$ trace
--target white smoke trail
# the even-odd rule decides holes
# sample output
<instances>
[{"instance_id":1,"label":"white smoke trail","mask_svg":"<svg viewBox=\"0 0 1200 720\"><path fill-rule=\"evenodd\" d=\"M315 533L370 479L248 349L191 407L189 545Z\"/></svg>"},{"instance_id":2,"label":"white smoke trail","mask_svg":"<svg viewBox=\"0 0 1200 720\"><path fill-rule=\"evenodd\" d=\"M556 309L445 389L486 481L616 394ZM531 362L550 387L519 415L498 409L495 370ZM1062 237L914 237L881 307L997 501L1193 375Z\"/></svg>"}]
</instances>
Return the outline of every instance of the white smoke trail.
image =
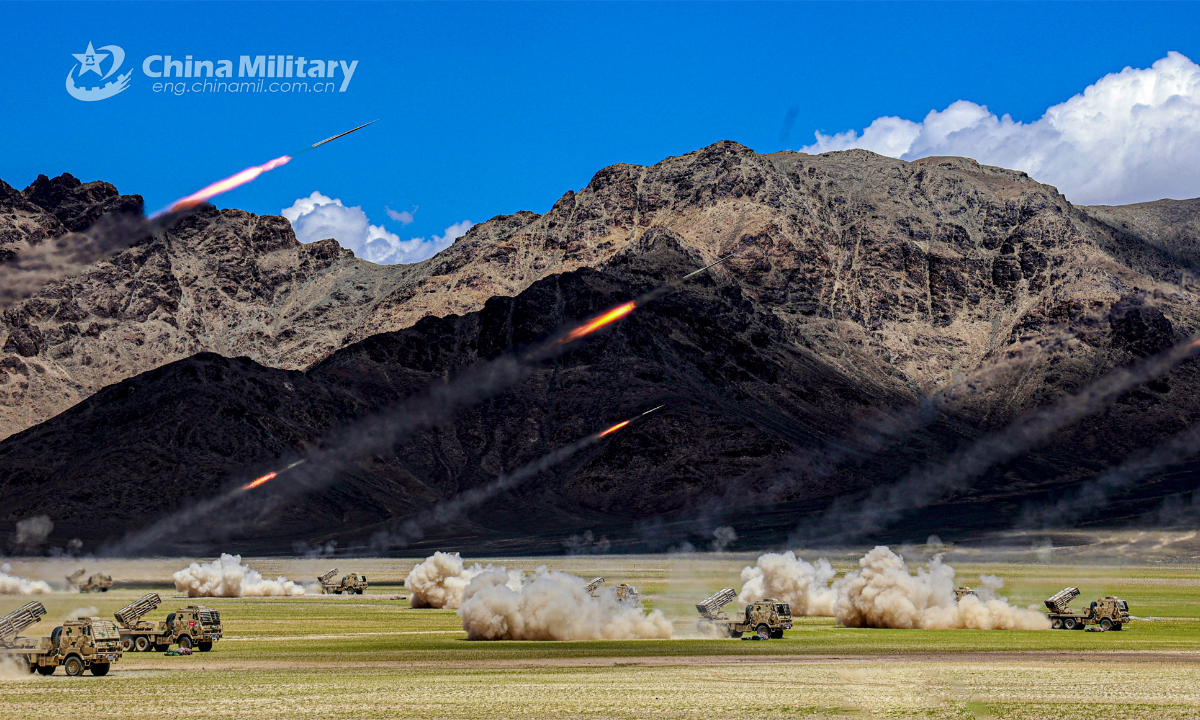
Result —
<instances>
[{"instance_id":1,"label":"white smoke trail","mask_svg":"<svg viewBox=\"0 0 1200 720\"><path fill-rule=\"evenodd\" d=\"M807 524L793 533L791 542L802 542L813 538L847 540L868 535L900 519L906 512L926 507L954 492L968 488L972 480L996 464L1009 460L1043 443L1051 436L1087 416L1105 409L1124 393L1169 371L1182 360L1192 356L1200 341L1188 341L1096 379L1077 393L1023 415L1003 429L983 437L939 464L926 466L911 472L898 482L886 487L877 487L863 500L850 507L837 502L819 522Z\"/></svg>"},{"instance_id":2,"label":"white smoke trail","mask_svg":"<svg viewBox=\"0 0 1200 720\"><path fill-rule=\"evenodd\" d=\"M275 596L301 596L307 593L302 586L282 576L272 580L264 577L257 571L241 563L241 555L232 555L223 553L218 559L208 563L191 563L188 567L174 573L173 578L176 590L187 593L189 597L252 597Z\"/></svg>"},{"instance_id":3,"label":"white smoke trail","mask_svg":"<svg viewBox=\"0 0 1200 720\"><path fill-rule=\"evenodd\" d=\"M838 593L829 585L836 573L827 559L822 558L811 564L796 556L792 550L782 554L768 553L760 555L754 566L746 566L740 574L744 584L737 601L743 608L751 603L770 598L789 603L793 616L833 616Z\"/></svg>"},{"instance_id":4,"label":"white smoke trail","mask_svg":"<svg viewBox=\"0 0 1200 720\"><path fill-rule=\"evenodd\" d=\"M99 612L98 608L94 606L88 606L86 607L76 608L66 615L63 621L70 621L85 617L93 617L98 616Z\"/></svg>"},{"instance_id":5,"label":"white smoke trail","mask_svg":"<svg viewBox=\"0 0 1200 720\"><path fill-rule=\"evenodd\" d=\"M646 614L641 606L618 602L611 588L594 597L585 590L586 581L580 577L544 568L538 568L532 581L515 590L508 584L509 575L502 568L487 570L475 577L467 587L459 613L469 640L563 640L670 639L673 627L659 609Z\"/></svg>"},{"instance_id":6,"label":"white smoke trail","mask_svg":"<svg viewBox=\"0 0 1200 720\"><path fill-rule=\"evenodd\" d=\"M487 570L494 569L489 565L486 569L478 564L467 567L458 553L447 553L438 551L414 567L405 580L405 586L410 592L410 603L413 608L441 608L458 609L463 601L464 592L471 580ZM509 586L520 589L522 582L522 572L514 570L506 573Z\"/></svg>"},{"instance_id":7,"label":"white smoke trail","mask_svg":"<svg viewBox=\"0 0 1200 720\"><path fill-rule=\"evenodd\" d=\"M93 265L149 238L155 233L168 230L181 220L194 212L194 208L153 219L146 219L134 214L110 213L103 216L89 228L80 232L74 232L19 250L15 256L0 261L0 310L34 296L47 285L58 280L85 272Z\"/></svg>"},{"instance_id":8,"label":"white smoke trail","mask_svg":"<svg viewBox=\"0 0 1200 720\"><path fill-rule=\"evenodd\" d=\"M302 456L280 458L279 465L291 459L286 483L271 482L269 491L244 495L244 485L221 496L195 504L121 540L116 545L102 549L102 555L119 556L140 553L177 535L181 527L208 529L208 524L226 533L243 532L249 520L291 498L322 490L341 476L342 470L360 458L396 447L419 431L449 422L460 410L480 404L533 375L537 367L562 355L584 339L644 305L679 288L694 272L618 305L586 321L566 324L548 338L518 352L509 352L491 360L481 361L462 370L446 381L434 383L424 392L327 432L313 445L307 446ZM204 522L207 517L220 515L220 523ZM608 433L601 433L579 442L591 442ZM513 477L496 483L518 482L523 478Z\"/></svg>"},{"instance_id":9,"label":"white smoke trail","mask_svg":"<svg viewBox=\"0 0 1200 720\"><path fill-rule=\"evenodd\" d=\"M498 494L513 489L527 480L571 457L578 451L595 443L602 437L598 432L556 449L510 473L506 474L478 487L470 489L421 512L418 516L407 520L396 530L377 533L371 539L372 546L386 550L392 546L406 547L411 541L422 539L426 530L431 527L445 525Z\"/></svg>"},{"instance_id":10,"label":"white smoke trail","mask_svg":"<svg viewBox=\"0 0 1200 720\"><path fill-rule=\"evenodd\" d=\"M1053 504L1024 510L1017 527L1026 528L1056 527L1070 524L1091 512L1109 506L1112 495L1161 470L1200 453L1200 423L1186 429L1149 450L1136 453L1122 462L1118 467L1108 470L1073 493L1066 495Z\"/></svg>"},{"instance_id":11,"label":"white smoke trail","mask_svg":"<svg viewBox=\"0 0 1200 720\"><path fill-rule=\"evenodd\" d=\"M1008 629L1041 630L1051 628L1048 619L1040 612L1010 606L1006 599L994 595L995 581L991 581L990 592L980 596L969 595L955 601L955 571L937 556L913 575L902 558L884 546L878 546L859 560L860 569L849 573L835 585L839 595L833 611L839 622L849 627L946 629Z\"/></svg>"},{"instance_id":12,"label":"white smoke trail","mask_svg":"<svg viewBox=\"0 0 1200 720\"><path fill-rule=\"evenodd\" d=\"M52 592L51 586L46 582L39 580L30 580L8 574L12 567L6 563L0 566L0 594L7 595L22 595L45 594Z\"/></svg>"}]
</instances>

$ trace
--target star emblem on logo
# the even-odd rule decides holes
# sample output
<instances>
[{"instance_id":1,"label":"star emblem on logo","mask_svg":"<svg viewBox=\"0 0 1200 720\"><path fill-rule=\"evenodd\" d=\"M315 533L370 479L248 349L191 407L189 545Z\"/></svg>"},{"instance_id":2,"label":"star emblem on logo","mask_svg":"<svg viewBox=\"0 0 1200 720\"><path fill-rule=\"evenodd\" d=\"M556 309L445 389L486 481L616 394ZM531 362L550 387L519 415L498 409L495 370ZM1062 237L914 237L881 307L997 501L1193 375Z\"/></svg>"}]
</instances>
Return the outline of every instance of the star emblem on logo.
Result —
<instances>
[{"instance_id":1,"label":"star emblem on logo","mask_svg":"<svg viewBox=\"0 0 1200 720\"><path fill-rule=\"evenodd\" d=\"M94 72L99 75L103 75L100 68L100 62L110 56L106 53L98 53L94 50L92 42L90 42L84 54L72 54L80 64L79 76L86 72Z\"/></svg>"}]
</instances>

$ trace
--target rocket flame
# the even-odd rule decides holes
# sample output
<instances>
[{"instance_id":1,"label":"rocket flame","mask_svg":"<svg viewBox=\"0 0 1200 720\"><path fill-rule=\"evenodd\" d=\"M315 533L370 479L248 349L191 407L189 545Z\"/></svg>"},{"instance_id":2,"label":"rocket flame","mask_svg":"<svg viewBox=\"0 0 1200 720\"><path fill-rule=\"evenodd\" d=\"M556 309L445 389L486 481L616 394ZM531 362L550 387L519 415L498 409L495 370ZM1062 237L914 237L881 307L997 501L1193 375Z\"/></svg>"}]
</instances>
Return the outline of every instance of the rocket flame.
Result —
<instances>
[{"instance_id":1,"label":"rocket flame","mask_svg":"<svg viewBox=\"0 0 1200 720\"><path fill-rule=\"evenodd\" d=\"M630 424L630 420L626 420L615 425L605 430L597 435L598 438L604 437L617 431L621 429Z\"/></svg>"},{"instance_id":2,"label":"rocket flame","mask_svg":"<svg viewBox=\"0 0 1200 720\"><path fill-rule=\"evenodd\" d=\"M637 307L636 302L629 301L606 312L589 322L573 330L559 342L564 344L571 342L587 335L627 315Z\"/></svg>"},{"instance_id":3,"label":"rocket flame","mask_svg":"<svg viewBox=\"0 0 1200 720\"><path fill-rule=\"evenodd\" d=\"M256 488L277 477L277 472L272 471L248 483L240 489L244 491Z\"/></svg>"},{"instance_id":4,"label":"rocket flame","mask_svg":"<svg viewBox=\"0 0 1200 720\"><path fill-rule=\"evenodd\" d=\"M232 176L212 184L192 194L174 202L167 208L155 214L155 216L192 207L204 202L217 195L227 192L252 181L263 173L277 168L289 162L292 158L288 155L284 155L260 165L248 168Z\"/></svg>"},{"instance_id":5,"label":"rocket flame","mask_svg":"<svg viewBox=\"0 0 1200 720\"><path fill-rule=\"evenodd\" d=\"M276 478L281 473L286 472L306 462L306 459L301 459L293 462L278 472L272 471L248 483L240 488L241 491L247 491L258 487Z\"/></svg>"}]
</instances>

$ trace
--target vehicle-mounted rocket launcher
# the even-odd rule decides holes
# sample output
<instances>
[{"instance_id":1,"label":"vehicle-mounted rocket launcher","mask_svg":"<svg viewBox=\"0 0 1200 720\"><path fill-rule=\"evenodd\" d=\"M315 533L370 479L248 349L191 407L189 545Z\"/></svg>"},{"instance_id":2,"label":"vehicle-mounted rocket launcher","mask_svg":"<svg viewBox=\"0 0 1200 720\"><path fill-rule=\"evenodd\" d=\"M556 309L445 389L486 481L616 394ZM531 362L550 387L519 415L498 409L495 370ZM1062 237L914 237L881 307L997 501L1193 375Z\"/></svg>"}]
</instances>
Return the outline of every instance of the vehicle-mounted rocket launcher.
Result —
<instances>
[{"instance_id":1,"label":"vehicle-mounted rocket launcher","mask_svg":"<svg viewBox=\"0 0 1200 720\"><path fill-rule=\"evenodd\" d=\"M37 623L46 613L44 606L39 602L34 601L0 618L0 647L11 648L18 644L19 635L21 631Z\"/></svg>"}]
</instances>

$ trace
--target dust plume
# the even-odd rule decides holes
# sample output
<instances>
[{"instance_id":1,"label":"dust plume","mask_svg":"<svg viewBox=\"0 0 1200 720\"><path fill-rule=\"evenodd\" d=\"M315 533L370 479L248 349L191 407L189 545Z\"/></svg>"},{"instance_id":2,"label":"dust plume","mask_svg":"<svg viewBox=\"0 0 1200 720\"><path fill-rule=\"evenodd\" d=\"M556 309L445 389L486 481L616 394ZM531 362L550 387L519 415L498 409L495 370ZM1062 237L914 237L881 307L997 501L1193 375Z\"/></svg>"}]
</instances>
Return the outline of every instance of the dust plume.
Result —
<instances>
[{"instance_id":1,"label":"dust plume","mask_svg":"<svg viewBox=\"0 0 1200 720\"><path fill-rule=\"evenodd\" d=\"M885 546L878 546L859 560L860 569L849 573L836 584L838 595L833 611L837 620L846 627L867 628L976 629L984 630L1005 629L1041 630L1050 628L1049 620L1041 612L1014 607L992 590L979 596L968 595L959 600L955 598L955 570L936 556L913 576L904 560Z\"/></svg>"},{"instance_id":2,"label":"dust plume","mask_svg":"<svg viewBox=\"0 0 1200 720\"><path fill-rule=\"evenodd\" d=\"M91 265L146 240L155 233L165 231L194 210L168 214L151 220L131 213L110 213L102 216L89 228L80 232L74 232L30 246L0 262L0 311L30 297L52 282L83 273Z\"/></svg>"},{"instance_id":3,"label":"dust plume","mask_svg":"<svg viewBox=\"0 0 1200 720\"><path fill-rule=\"evenodd\" d=\"M29 551L39 548L46 540L54 528L54 524L47 515L38 515L17 522L12 540L13 546L20 550Z\"/></svg>"},{"instance_id":4,"label":"dust plume","mask_svg":"<svg viewBox=\"0 0 1200 720\"><path fill-rule=\"evenodd\" d=\"M710 546L711 552L720 553L724 552L738 539L738 535L733 527L727 525L718 527L712 532L713 540Z\"/></svg>"},{"instance_id":5,"label":"dust plume","mask_svg":"<svg viewBox=\"0 0 1200 720\"><path fill-rule=\"evenodd\" d=\"M566 555L572 556L596 554L601 555L609 553L611 549L611 543L606 536L597 537L590 529L581 534L574 534L561 542Z\"/></svg>"},{"instance_id":6,"label":"dust plume","mask_svg":"<svg viewBox=\"0 0 1200 720\"><path fill-rule=\"evenodd\" d=\"M26 662L14 656L0 655L0 680L31 680L36 676L31 673Z\"/></svg>"},{"instance_id":7,"label":"dust plume","mask_svg":"<svg viewBox=\"0 0 1200 720\"><path fill-rule=\"evenodd\" d=\"M410 603L412 608L443 608L458 609L463 601L464 592L471 580L485 571L494 569L489 565L486 569L478 564L467 567L458 553L447 553L438 551L414 567L405 579L405 588L410 591ZM511 587L520 588L523 575L518 571L509 571L505 574Z\"/></svg>"},{"instance_id":8,"label":"dust plume","mask_svg":"<svg viewBox=\"0 0 1200 720\"><path fill-rule=\"evenodd\" d=\"M63 623L85 617L95 617L99 615L99 611L97 607L93 606L89 606L85 607L77 608L71 611L63 618Z\"/></svg>"},{"instance_id":9,"label":"dust plume","mask_svg":"<svg viewBox=\"0 0 1200 720\"><path fill-rule=\"evenodd\" d=\"M538 569L531 581L515 589L509 583L509 575L502 568L486 570L474 578L466 588L459 613L469 640L577 640L670 639L673 627L659 609L647 614L641 606L618 602L611 587L594 597L585 590L586 581L580 577L542 567Z\"/></svg>"},{"instance_id":10,"label":"dust plume","mask_svg":"<svg viewBox=\"0 0 1200 720\"><path fill-rule=\"evenodd\" d=\"M11 566L6 563L0 566L0 595L22 595L45 594L52 592L51 586L46 582L39 580L31 580L11 575Z\"/></svg>"},{"instance_id":11,"label":"dust plume","mask_svg":"<svg viewBox=\"0 0 1200 720\"><path fill-rule=\"evenodd\" d=\"M223 554L217 559L208 563L191 563L188 567L174 573L173 578L176 590L187 593L189 597L253 597L276 596L305 596L305 588L282 576L272 580L264 577L257 571L241 563L241 555Z\"/></svg>"},{"instance_id":12,"label":"dust plume","mask_svg":"<svg viewBox=\"0 0 1200 720\"><path fill-rule=\"evenodd\" d=\"M1162 469L1180 462L1200 453L1200 423L1186 429L1149 450L1136 453L1122 462L1118 467L1109 470L1052 504L1025 508L1018 524L1020 528L1036 528L1057 527L1071 524L1093 511L1108 506L1113 495Z\"/></svg>"},{"instance_id":13,"label":"dust plume","mask_svg":"<svg viewBox=\"0 0 1200 720\"><path fill-rule=\"evenodd\" d=\"M783 554L767 553L760 555L754 566L745 566L740 574L744 586L738 596L739 605L743 607L766 598L772 598L789 603L793 616L833 616L838 593L829 585L836 573L827 559L822 558L811 564L796 556L794 552L789 551Z\"/></svg>"},{"instance_id":14,"label":"dust plume","mask_svg":"<svg viewBox=\"0 0 1200 720\"><path fill-rule=\"evenodd\" d=\"M1199 341L1188 341L1100 377L1076 393L1062 398L1053 404L1030 411L999 431L980 438L941 463L917 468L893 485L876 487L865 499L854 503L836 502L819 522L811 523L795 531L789 541L800 542L817 538L847 540L868 535L885 527L899 519L907 512L926 507L953 493L969 488L972 480L996 464L1009 460L1036 447L1058 432L1087 416L1105 409L1126 392L1169 371L1180 362L1193 355Z\"/></svg>"}]
</instances>

